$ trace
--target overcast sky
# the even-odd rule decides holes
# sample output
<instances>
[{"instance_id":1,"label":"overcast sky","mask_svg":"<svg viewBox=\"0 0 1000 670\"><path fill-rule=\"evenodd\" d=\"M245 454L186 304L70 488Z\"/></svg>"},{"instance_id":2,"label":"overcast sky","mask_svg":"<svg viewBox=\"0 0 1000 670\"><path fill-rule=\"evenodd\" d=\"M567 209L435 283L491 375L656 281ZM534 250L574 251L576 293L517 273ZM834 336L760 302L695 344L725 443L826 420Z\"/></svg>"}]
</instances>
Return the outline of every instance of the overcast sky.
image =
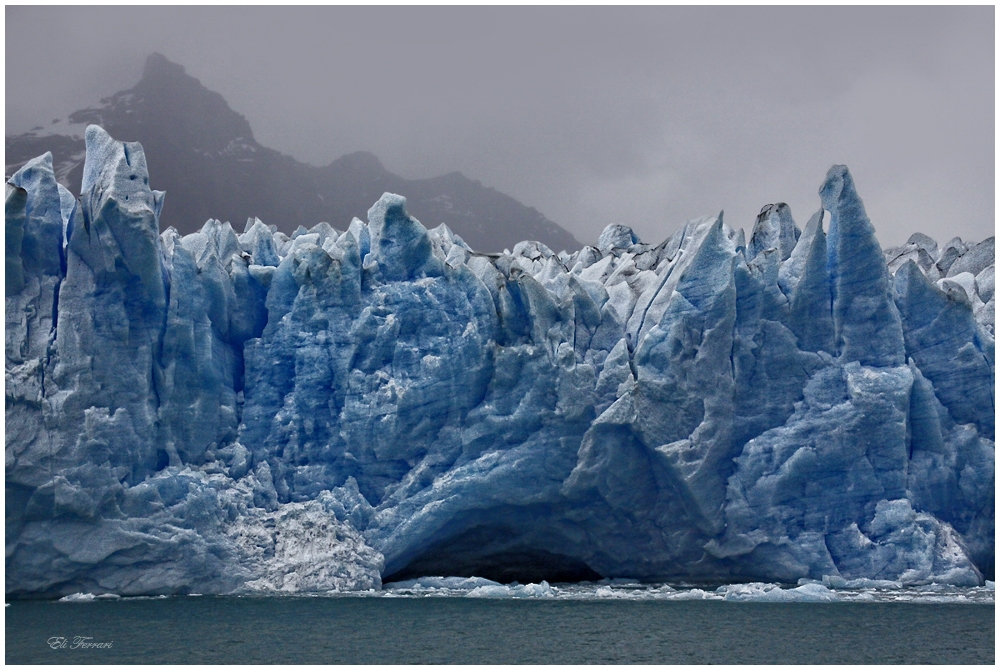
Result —
<instances>
[{"instance_id":1,"label":"overcast sky","mask_svg":"<svg viewBox=\"0 0 1000 670\"><path fill-rule=\"evenodd\" d=\"M644 241L659 242L687 219L724 210L727 224L749 230L762 204L787 201L801 227L819 204L817 190L832 163L848 164L883 246L899 244L918 229L943 242L955 235L978 241L994 233L994 8L862 7L812 8L483 8L253 8L6 7L6 132L23 132L137 83L145 56L156 50L183 66L248 119L258 142L318 166L358 149L374 152L388 169L408 178L430 177L457 170L533 206L587 244L611 221L632 226Z\"/></svg>"}]
</instances>

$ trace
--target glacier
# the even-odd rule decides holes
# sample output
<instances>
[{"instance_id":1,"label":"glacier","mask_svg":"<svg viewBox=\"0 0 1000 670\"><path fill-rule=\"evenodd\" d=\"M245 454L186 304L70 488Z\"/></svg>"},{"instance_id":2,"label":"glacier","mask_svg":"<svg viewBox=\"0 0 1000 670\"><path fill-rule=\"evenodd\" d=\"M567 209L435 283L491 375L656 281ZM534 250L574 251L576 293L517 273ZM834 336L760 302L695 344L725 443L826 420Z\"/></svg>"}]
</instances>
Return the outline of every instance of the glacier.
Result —
<instances>
[{"instance_id":1,"label":"glacier","mask_svg":"<svg viewBox=\"0 0 1000 670\"><path fill-rule=\"evenodd\" d=\"M288 236L253 218L241 233L214 219L189 236L158 228L165 194L151 189L143 149L90 125L80 198L56 183L50 153L28 162L6 184L6 588L8 597L376 591L385 583L448 575L487 595L516 580L541 593L552 583L621 578L653 582L801 584L802 598L826 598L823 584L882 583L980 586L994 575L994 241L938 243L917 233L903 247L881 250L847 167L833 166L821 187L817 213L800 230L786 204L766 205L747 238L715 215L690 221L660 245L643 243L626 225L608 225L596 244L568 254L528 240L501 254L478 254L443 224L429 230L406 213L404 197L387 193L342 232L325 222Z\"/></svg>"}]
</instances>

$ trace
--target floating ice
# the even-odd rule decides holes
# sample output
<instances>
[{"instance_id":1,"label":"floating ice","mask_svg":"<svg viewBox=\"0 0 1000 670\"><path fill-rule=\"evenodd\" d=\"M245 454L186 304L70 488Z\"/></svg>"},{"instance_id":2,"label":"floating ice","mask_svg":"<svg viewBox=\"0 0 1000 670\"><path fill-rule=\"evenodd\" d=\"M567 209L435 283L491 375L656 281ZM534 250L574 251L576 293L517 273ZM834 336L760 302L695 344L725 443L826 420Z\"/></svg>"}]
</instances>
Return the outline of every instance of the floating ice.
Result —
<instances>
[{"instance_id":1,"label":"floating ice","mask_svg":"<svg viewBox=\"0 0 1000 670\"><path fill-rule=\"evenodd\" d=\"M429 576L416 579L400 581L385 585L385 589L396 590L425 591L438 590L461 591L470 591L479 587L486 586L490 587L501 586L498 582L478 577L438 577Z\"/></svg>"},{"instance_id":2,"label":"floating ice","mask_svg":"<svg viewBox=\"0 0 1000 670\"><path fill-rule=\"evenodd\" d=\"M96 600L97 596L91 593L75 593L59 598L59 602L90 602Z\"/></svg>"},{"instance_id":3,"label":"floating ice","mask_svg":"<svg viewBox=\"0 0 1000 670\"><path fill-rule=\"evenodd\" d=\"M620 584L608 579L595 583L553 584L501 584L478 577L426 577L386 584L382 588L352 591L280 592L288 597L364 597L402 599L437 598L463 598L580 601L618 601L622 602L653 601L665 602L694 600L720 602L801 602L824 603L849 602L860 603L873 602L947 603L960 604L993 604L995 599L994 583L988 580L985 586L963 587L936 583L909 587L890 582L879 583L875 580L853 580L849 586L828 586L827 578L821 583L807 579L798 586L765 582L726 584L716 587L697 587L656 583L636 583ZM120 597L112 594L77 593L61 598L59 602L88 603L109 600L129 601L169 598L165 595ZM864 581L872 582L866 586L860 585ZM201 594L186 594L190 597Z\"/></svg>"},{"instance_id":4,"label":"floating ice","mask_svg":"<svg viewBox=\"0 0 1000 670\"><path fill-rule=\"evenodd\" d=\"M822 207L801 232L784 203L764 207L748 240L715 216L690 221L662 244L645 244L624 225L610 225L593 248L557 253L534 241L502 254L478 254L443 225L429 231L406 213L404 197L385 193L366 221L322 223L288 237L252 218L241 233L213 219L192 236L157 230L164 194L150 190L143 150L90 127L82 197L77 201L57 186L48 155L26 164L6 185L6 387L7 593L17 596L373 592L392 581L386 595L801 600L893 598L935 582L974 591L994 571L994 240L973 244L914 235L903 248L881 251L848 169L835 165L820 190ZM678 581L752 583L719 590L663 585Z\"/></svg>"},{"instance_id":5,"label":"floating ice","mask_svg":"<svg viewBox=\"0 0 1000 670\"><path fill-rule=\"evenodd\" d=\"M549 584L543 580L540 584L510 585L485 585L476 587L468 593L466 597L480 598L553 598L555 594Z\"/></svg>"},{"instance_id":6,"label":"floating ice","mask_svg":"<svg viewBox=\"0 0 1000 670\"><path fill-rule=\"evenodd\" d=\"M835 594L822 584L811 583L788 589L783 589L774 584L751 583L747 584L728 585L720 588L716 592L722 594L724 600L740 602L831 602L837 599Z\"/></svg>"}]
</instances>

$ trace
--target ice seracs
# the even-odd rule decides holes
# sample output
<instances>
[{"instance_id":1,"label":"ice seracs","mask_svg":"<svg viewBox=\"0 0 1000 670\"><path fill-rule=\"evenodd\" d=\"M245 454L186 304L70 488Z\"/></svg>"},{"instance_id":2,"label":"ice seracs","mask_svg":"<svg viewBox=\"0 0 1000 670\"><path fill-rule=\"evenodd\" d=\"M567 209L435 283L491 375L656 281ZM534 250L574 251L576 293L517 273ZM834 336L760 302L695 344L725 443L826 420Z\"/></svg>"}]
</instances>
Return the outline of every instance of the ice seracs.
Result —
<instances>
[{"instance_id":1,"label":"ice seracs","mask_svg":"<svg viewBox=\"0 0 1000 670\"><path fill-rule=\"evenodd\" d=\"M7 445L7 590L13 597L38 595L342 591L435 575L477 576L484 596L507 588L484 580L537 584L528 596L547 595L550 582L619 578L811 583L764 598L826 599L821 583L883 582L976 585L994 574L994 440L993 239L975 245L914 235L903 248L881 251L847 168L834 166L820 189L822 207L801 231L784 203L764 207L748 239L715 215L690 221L662 244L643 243L628 227L613 223L594 245L570 254L527 241L502 254L478 254L445 225L429 230L406 213L404 197L388 193L342 231L324 222L287 237L253 218L240 233L214 219L189 236L157 231L163 194L150 190L141 146L116 141L95 125L88 129L84 192L78 201L60 190L46 156L27 164L7 184Z\"/></svg>"}]
</instances>

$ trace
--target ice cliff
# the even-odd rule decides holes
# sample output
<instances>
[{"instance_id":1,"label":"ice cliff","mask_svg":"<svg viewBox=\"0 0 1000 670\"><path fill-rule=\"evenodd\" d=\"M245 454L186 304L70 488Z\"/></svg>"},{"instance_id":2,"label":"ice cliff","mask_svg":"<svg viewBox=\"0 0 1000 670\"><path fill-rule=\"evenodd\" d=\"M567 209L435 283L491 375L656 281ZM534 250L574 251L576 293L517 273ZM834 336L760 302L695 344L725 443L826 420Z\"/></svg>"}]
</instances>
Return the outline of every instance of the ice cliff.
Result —
<instances>
[{"instance_id":1,"label":"ice cliff","mask_svg":"<svg viewBox=\"0 0 1000 670\"><path fill-rule=\"evenodd\" d=\"M130 594L377 589L382 581L438 574L526 581L629 577L650 580L794 582L799 579L866 579L975 585L994 573L994 239L975 245L914 235L906 246L882 252L847 168L833 166L820 190L821 207L801 231L784 203L763 208L748 241L716 216L690 221L661 245L643 244L627 226L611 225L594 245L568 255L528 241L503 254L477 254L443 224L429 231L406 213L404 198L388 193L343 232L324 222L289 238L252 218L242 234L213 219L191 236L157 228L164 194L150 189L143 149L90 126L80 199L56 184L49 154L27 163L6 185L6 589L12 597L54 596L77 592Z\"/></svg>"}]
</instances>

